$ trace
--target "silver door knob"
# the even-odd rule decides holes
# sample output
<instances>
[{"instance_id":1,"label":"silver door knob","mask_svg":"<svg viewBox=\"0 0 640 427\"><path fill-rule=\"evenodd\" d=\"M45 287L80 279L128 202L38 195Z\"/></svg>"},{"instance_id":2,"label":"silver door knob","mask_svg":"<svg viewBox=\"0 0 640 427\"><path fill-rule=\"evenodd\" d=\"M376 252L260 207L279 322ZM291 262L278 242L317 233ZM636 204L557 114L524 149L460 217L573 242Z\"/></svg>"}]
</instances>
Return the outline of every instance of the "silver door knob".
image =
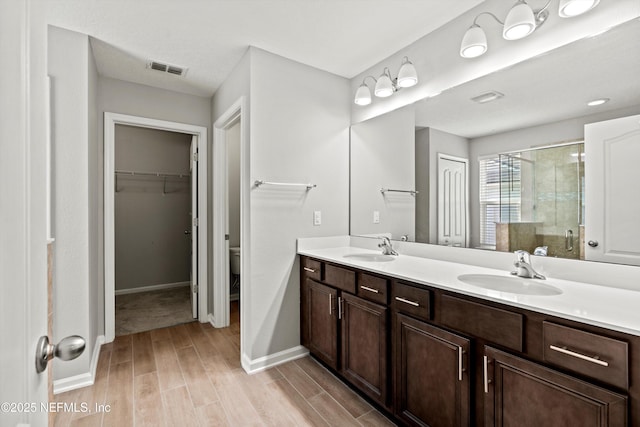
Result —
<instances>
[{"instance_id":1,"label":"silver door knob","mask_svg":"<svg viewBox=\"0 0 640 427\"><path fill-rule=\"evenodd\" d=\"M83 337L75 335L63 339L56 345L50 344L47 336L43 336L39 339L36 350L36 370L38 374L47 369L48 361L56 357L64 361L72 360L78 357L83 353L86 343Z\"/></svg>"},{"instance_id":2,"label":"silver door knob","mask_svg":"<svg viewBox=\"0 0 640 427\"><path fill-rule=\"evenodd\" d=\"M591 240L587 242L590 247L594 247L594 248L598 246L598 241Z\"/></svg>"},{"instance_id":3,"label":"silver door knob","mask_svg":"<svg viewBox=\"0 0 640 427\"><path fill-rule=\"evenodd\" d=\"M186 235L190 235L192 234L191 230L184 230L184 234Z\"/></svg>"}]
</instances>

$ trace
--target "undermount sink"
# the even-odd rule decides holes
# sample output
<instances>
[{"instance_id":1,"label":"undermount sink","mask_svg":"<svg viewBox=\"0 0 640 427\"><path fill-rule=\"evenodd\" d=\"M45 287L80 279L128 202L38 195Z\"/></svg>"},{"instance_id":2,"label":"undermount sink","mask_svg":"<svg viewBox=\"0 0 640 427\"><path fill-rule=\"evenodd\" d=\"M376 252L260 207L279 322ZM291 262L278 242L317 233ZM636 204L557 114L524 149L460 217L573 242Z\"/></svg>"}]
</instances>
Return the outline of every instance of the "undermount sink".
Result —
<instances>
[{"instance_id":1,"label":"undermount sink","mask_svg":"<svg viewBox=\"0 0 640 427\"><path fill-rule=\"evenodd\" d=\"M458 276L458 280L470 285L492 290L509 293L527 295L546 296L559 295L563 293L561 289L536 279L530 279L513 276L504 276L484 274L466 274Z\"/></svg>"},{"instance_id":2,"label":"undermount sink","mask_svg":"<svg viewBox=\"0 0 640 427\"><path fill-rule=\"evenodd\" d=\"M378 254L366 253L358 253L354 254L349 254L342 257L358 261L371 262L387 262L395 260L395 257L391 255Z\"/></svg>"}]
</instances>

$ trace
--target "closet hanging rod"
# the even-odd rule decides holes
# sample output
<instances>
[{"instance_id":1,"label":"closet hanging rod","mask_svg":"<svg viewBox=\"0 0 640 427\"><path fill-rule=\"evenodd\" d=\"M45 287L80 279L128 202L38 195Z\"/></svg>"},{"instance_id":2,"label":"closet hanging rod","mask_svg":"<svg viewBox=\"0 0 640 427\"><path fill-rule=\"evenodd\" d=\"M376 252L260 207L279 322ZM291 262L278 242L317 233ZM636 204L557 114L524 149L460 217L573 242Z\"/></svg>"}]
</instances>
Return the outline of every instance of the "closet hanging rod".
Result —
<instances>
[{"instance_id":1,"label":"closet hanging rod","mask_svg":"<svg viewBox=\"0 0 640 427\"><path fill-rule=\"evenodd\" d=\"M266 185L287 186L302 186L306 187L307 190L309 190L316 187L317 185L316 184L308 183L293 183L273 182L261 180L257 180L253 183L256 187L260 187L262 185Z\"/></svg>"},{"instance_id":2,"label":"closet hanging rod","mask_svg":"<svg viewBox=\"0 0 640 427\"><path fill-rule=\"evenodd\" d=\"M408 194L414 195L419 194L419 191L415 190L403 190L393 189L381 188L380 191L383 194L387 192L410 193Z\"/></svg>"},{"instance_id":3,"label":"closet hanging rod","mask_svg":"<svg viewBox=\"0 0 640 427\"><path fill-rule=\"evenodd\" d=\"M118 175L142 176L151 176L164 178L168 177L172 177L183 178L190 177L190 173L169 173L147 172L132 171L120 170L115 170L115 174Z\"/></svg>"}]
</instances>

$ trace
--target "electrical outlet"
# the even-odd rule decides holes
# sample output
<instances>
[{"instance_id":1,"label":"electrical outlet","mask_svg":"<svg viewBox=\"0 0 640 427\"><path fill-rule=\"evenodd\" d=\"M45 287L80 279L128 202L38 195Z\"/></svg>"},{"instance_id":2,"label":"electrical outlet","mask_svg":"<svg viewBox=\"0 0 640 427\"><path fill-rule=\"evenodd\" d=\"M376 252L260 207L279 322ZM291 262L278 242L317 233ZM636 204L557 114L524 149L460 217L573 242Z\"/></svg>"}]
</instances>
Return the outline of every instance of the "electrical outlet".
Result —
<instances>
[{"instance_id":1,"label":"electrical outlet","mask_svg":"<svg viewBox=\"0 0 640 427\"><path fill-rule=\"evenodd\" d=\"M373 223L375 224L379 224L380 222L380 212L378 211L373 211Z\"/></svg>"},{"instance_id":2,"label":"electrical outlet","mask_svg":"<svg viewBox=\"0 0 640 427\"><path fill-rule=\"evenodd\" d=\"M314 211L313 222L315 227L321 225L321 211Z\"/></svg>"}]
</instances>

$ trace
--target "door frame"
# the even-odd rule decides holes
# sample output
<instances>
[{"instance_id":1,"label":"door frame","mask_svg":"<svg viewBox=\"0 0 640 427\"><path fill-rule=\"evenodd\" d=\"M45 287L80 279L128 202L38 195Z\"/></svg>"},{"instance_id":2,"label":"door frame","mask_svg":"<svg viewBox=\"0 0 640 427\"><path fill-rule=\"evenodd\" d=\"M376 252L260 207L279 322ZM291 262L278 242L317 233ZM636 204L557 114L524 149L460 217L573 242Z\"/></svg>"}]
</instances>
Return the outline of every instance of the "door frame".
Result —
<instances>
[{"instance_id":1,"label":"door frame","mask_svg":"<svg viewBox=\"0 0 640 427\"><path fill-rule=\"evenodd\" d=\"M438 205L440 196L440 189L441 181L440 174L441 160L447 160L459 162L465 164L465 192L464 196L465 204L465 236L464 240L465 248L469 248L470 237L469 196L469 159L438 152L437 154L436 173L437 178L436 183L436 205ZM437 206L436 210L437 214L436 221L436 244L438 243L440 228L439 207Z\"/></svg>"},{"instance_id":2,"label":"door frame","mask_svg":"<svg viewBox=\"0 0 640 427\"><path fill-rule=\"evenodd\" d=\"M119 124L190 134L198 137L198 251L198 319L201 323L207 321L208 258L207 247L208 243L207 230L208 189L207 184L208 164L208 144L207 127L109 112L104 112L104 266L105 338L106 342L111 342L115 337L115 186L115 126Z\"/></svg>"},{"instance_id":3,"label":"door frame","mask_svg":"<svg viewBox=\"0 0 640 427\"><path fill-rule=\"evenodd\" d=\"M213 269L213 311L210 321L213 326L217 328L229 326L229 306L230 302L229 281L229 247L226 238L228 223L228 197L227 184L228 180L227 161L227 145L226 136L227 130L240 120L240 244L241 248L240 267L242 282L240 289L240 301L244 304L248 303L249 297L250 279L249 275L250 245L249 231L250 227L249 206L249 151L248 126L246 98L241 96L214 122L213 127ZM246 330L248 315L246 310L240 310L240 317L241 351L244 346L242 341Z\"/></svg>"}]
</instances>

